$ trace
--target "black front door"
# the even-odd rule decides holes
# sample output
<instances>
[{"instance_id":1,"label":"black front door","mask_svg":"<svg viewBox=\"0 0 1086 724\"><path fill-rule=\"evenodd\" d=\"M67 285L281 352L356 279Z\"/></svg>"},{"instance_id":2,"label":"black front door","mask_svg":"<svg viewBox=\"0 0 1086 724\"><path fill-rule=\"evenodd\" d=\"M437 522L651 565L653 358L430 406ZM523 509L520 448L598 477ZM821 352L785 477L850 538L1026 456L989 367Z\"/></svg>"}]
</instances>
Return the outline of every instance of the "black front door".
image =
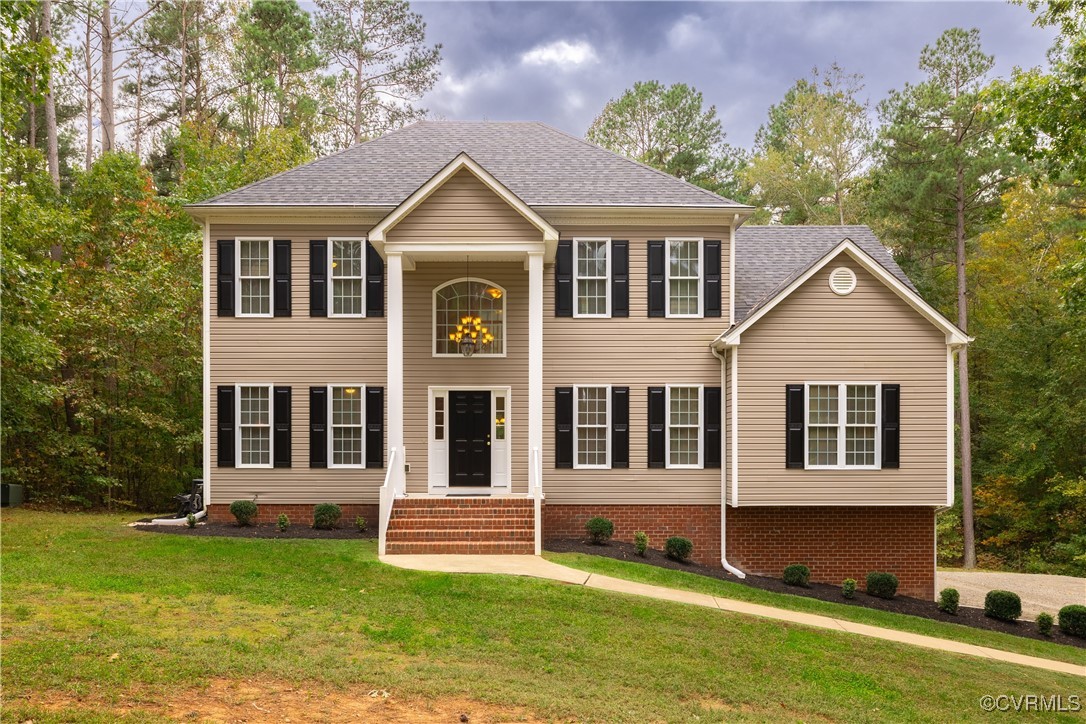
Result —
<instances>
[{"instance_id":1,"label":"black front door","mask_svg":"<svg viewBox=\"0 0 1086 724\"><path fill-rule=\"evenodd\" d=\"M451 440L449 465L451 486L474 486L487 487L491 485L491 391L449 391L450 418L449 423Z\"/></svg>"}]
</instances>

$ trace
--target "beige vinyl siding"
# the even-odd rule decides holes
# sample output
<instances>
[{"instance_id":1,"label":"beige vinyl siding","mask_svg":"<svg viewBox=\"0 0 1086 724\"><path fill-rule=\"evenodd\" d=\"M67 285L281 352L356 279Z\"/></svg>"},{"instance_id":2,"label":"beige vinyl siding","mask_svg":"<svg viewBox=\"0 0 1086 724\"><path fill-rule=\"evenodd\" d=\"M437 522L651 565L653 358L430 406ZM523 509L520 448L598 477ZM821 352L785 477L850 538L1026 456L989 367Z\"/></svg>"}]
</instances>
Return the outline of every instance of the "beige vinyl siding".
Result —
<instances>
[{"instance_id":1,"label":"beige vinyl siding","mask_svg":"<svg viewBox=\"0 0 1086 724\"><path fill-rule=\"evenodd\" d=\"M309 240L365 236L366 228L335 226L216 225L210 229L211 309L210 341L211 371L211 426L210 430L211 494L215 504L257 496L257 503L377 503L385 469L309 469L309 386L347 383L386 387L385 318L310 318L309 313ZM217 467L217 431L216 387L248 383L292 386L292 468L242 469ZM243 236L292 239L292 318L216 317L217 241Z\"/></svg>"},{"instance_id":2,"label":"beige vinyl siding","mask_svg":"<svg viewBox=\"0 0 1086 724\"><path fill-rule=\"evenodd\" d=\"M608 237L630 241L630 316L626 318L555 318L554 313L554 266L544 267L544 414L543 487L548 502L553 504L664 503L708 504L720 502L721 469L648 469L647 464L647 404L648 386L685 385L720 386L720 362L710 353L709 344L727 327L729 229L725 227L632 228L620 227L560 228L561 237ZM554 468L554 387L592 384L630 387L630 469L591 470ZM647 317L647 241L671 237L699 237L722 240L723 318L687 319L651 318Z\"/></svg>"},{"instance_id":3,"label":"beige vinyl siding","mask_svg":"<svg viewBox=\"0 0 1086 724\"><path fill-rule=\"evenodd\" d=\"M844 252L742 334L738 350L739 414L739 505L945 505L947 496L947 365L945 335ZM785 385L810 382L877 382L901 384L901 469L871 470L809 470L785 468ZM837 296L828 286L828 274L841 265L850 267L857 276L856 290L847 296Z\"/></svg>"},{"instance_id":4,"label":"beige vinyl siding","mask_svg":"<svg viewBox=\"0 0 1086 724\"><path fill-rule=\"evenodd\" d=\"M492 191L470 171L462 170L448 180L386 234L388 242L463 241L493 240L502 241L539 241L543 234L523 217L520 213Z\"/></svg>"},{"instance_id":5,"label":"beige vinyl siding","mask_svg":"<svg viewBox=\"0 0 1086 724\"><path fill-rule=\"evenodd\" d=\"M507 414L511 464L511 492L527 493L528 443L528 274L522 263L482 262L471 264L471 277L488 281L506 289L506 357L433 357L433 290L447 282L465 276L463 263L435 263L418 263L416 270L404 273L404 358L405 446L411 470L407 475L408 494L424 494L428 491L429 387L468 390L490 387L510 386L511 394Z\"/></svg>"}]
</instances>

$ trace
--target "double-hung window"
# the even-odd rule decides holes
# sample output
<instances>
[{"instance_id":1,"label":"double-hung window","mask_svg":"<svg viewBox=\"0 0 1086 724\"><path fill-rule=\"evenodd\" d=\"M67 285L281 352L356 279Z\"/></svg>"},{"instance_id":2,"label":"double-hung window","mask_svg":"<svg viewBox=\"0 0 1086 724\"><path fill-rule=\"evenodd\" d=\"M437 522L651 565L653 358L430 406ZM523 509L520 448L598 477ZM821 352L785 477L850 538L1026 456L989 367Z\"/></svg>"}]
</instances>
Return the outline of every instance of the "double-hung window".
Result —
<instances>
[{"instance_id":1,"label":"double-hung window","mask_svg":"<svg viewBox=\"0 0 1086 724\"><path fill-rule=\"evenodd\" d=\"M272 467L272 438L271 385L242 385L238 387L237 404L238 467Z\"/></svg>"},{"instance_id":2,"label":"double-hung window","mask_svg":"<svg viewBox=\"0 0 1086 724\"><path fill-rule=\"evenodd\" d=\"M667 468L697 468L702 466L701 430L702 426L701 412L702 390L701 386L668 386L667 391Z\"/></svg>"},{"instance_id":3,"label":"double-hung window","mask_svg":"<svg viewBox=\"0 0 1086 724\"><path fill-rule=\"evenodd\" d=\"M574 432L575 468L589 468L604 469L610 467L610 412L609 408L610 388L606 386L574 386L576 404Z\"/></svg>"},{"instance_id":4,"label":"double-hung window","mask_svg":"<svg viewBox=\"0 0 1086 724\"><path fill-rule=\"evenodd\" d=\"M360 385L331 385L329 389L330 411L330 433L328 437L329 451L329 467L364 467L365 456L364 451L365 432L364 421L364 387Z\"/></svg>"},{"instance_id":5,"label":"double-hung window","mask_svg":"<svg viewBox=\"0 0 1086 724\"><path fill-rule=\"evenodd\" d=\"M806 385L807 432L806 437L806 467L835 469L846 468L874 469L879 467L879 455L880 385L871 383L811 383Z\"/></svg>"},{"instance_id":6,"label":"double-hung window","mask_svg":"<svg viewBox=\"0 0 1086 724\"><path fill-rule=\"evenodd\" d=\"M667 272L667 317L700 317L702 313L702 239L668 239L667 244L668 255Z\"/></svg>"},{"instance_id":7,"label":"double-hung window","mask_svg":"<svg viewBox=\"0 0 1086 724\"><path fill-rule=\"evenodd\" d=\"M330 303L329 308L332 317L365 317L365 284L364 275L365 253L365 240L356 238L333 238L328 240L331 247L329 257L329 275L331 282L329 286Z\"/></svg>"},{"instance_id":8,"label":"double-hung window","mask_svg":"<svg viewBox=\"0 0 1086 724\"><path fill-rule=\"evenodd\" d=\"M573 239L574 253L575 317L609 317L611 312L610 305L609 284L611 259L609 239Z\"/></svg>"},{"instance_id":9,"label":"double-hung window","mask_svg":"<svg viewBox=\"0 0 1086 724\"><path fill-rule=\"evenodd\" d=\"M271 239L238 238L236 246L237 253L239 316L271 316L271 292L272 286Z\"/></svg>"}]
</instances>

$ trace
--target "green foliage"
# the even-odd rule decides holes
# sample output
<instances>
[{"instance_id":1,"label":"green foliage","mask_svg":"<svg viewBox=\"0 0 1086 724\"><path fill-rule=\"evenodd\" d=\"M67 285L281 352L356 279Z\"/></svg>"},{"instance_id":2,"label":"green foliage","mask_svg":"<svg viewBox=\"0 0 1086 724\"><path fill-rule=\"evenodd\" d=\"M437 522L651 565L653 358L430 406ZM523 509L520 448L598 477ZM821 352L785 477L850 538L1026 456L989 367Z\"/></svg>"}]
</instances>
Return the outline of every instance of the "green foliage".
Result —
<instances>
[{"instance_id":1,"label":"green foliage","mask_svg":"<svg viewBox=\"0 0 1086 724\"><path fill-rule=\"evenodd\" d=\"M1036 622L1039 633L1044 636L1051 636L1054 622L1052 615L1046 612L1042 612L1037 615Z\"/></svg>"},{"instance_id":2,"label":"green foliage","mask_svg":"<svg viewBox=\"0 0 1086 724\"><path fill-rule=\"evenodd\" d=\"M186 522L187 526L191 529L196 527L196 522L197 524L196 518L194 514L191 513L187 515Z\"/></svg>"},{"instance_id":3,"label":"green foliage","mask_svg":"<svg viewBox=\"0 0 1086 724\"><path fill-rule=\"evenodd\" d=\"M938 605L939 610L950 615L956 615L958 611L960 598L959 592L953 588L946 588L940 591Z\"/></svg>"},{"instance_id":4,"label":"green foliage","mask_svg":"<svg viewBox=\"0 0 1086 724\"><path fill-rule=\"evenodd\" d=\"M1022 613L1020 597L1016 593L1002 590L993 590L986 593L984 604L984 613L988 617L1006 621L1015 621Z\"/></svg>"},{"instance_id":5,"label":"green foliage","mask_svg":"<svg viewBox=\"0 0 1086 724\"><path fill-rule=\"evenodd\" d=\"M314 520L313 527L317 529L329 530L334 528L342 516L342 511L339 505L331 503L324 503L314 506Z\"/></svg>"},{"instance_id":6,"label":"green foliage","mask_svg":"<svg viewBox=\"0 0 1086 724\"><path fill-rule=\"evenodd\" d=\"M614 532L614 527L613 522L606 518L600 517L593 517L586 522L585 527L592 543L597 545L601 545L611 538Z\"/></svg>"},{"instance_id":7,"label":"green foliage","mask_svg":"<svg viewBox=\"0 0 1086 724\"><path fill-rule=\"evenodd\" d=\"M664 549L667 556L677 561L684 562L688 561L693 551L693 545L692 541L684 537L671 537L666 540Z\"/></svg>"},{"instance_id":8,"label":"green foliage","mask_svg":"<svg viewBox=\"0 0 1086 724\"><path fill-rule=\"evenodd\" d=\"M782 580L786 585L802 587L808 587L810 576L810 568L801 564L792 564L784 568Z\"/></svg>"},{"instance_id":9,"label":"green foliage","mask_svg":"<svg viewBox=\"0 0 1086 724\"><path fill-rule=\"evenodd\" d=\"M236 519L239 526L248 526L257 515L258 511L258 507L256 503L250 500L238 500L231 503L229 509L231 513Z\"/></svg>"},{"instance_id":10,"label":"green foliage","mask_svg":"<svg viewBox=\"0 0 1086 724\"><path fill-rule=\"evenodd\" d=\"M637 531L634 536L634 543L636 551L639 556L644 557L649 544L649 539L648 534L642 531Z\"/></svg>"},{"instance_id":11,"label":"green foliage","mask_svg":"<svg viewBox=\"0 0 1086 724\"><path fill-rule=\"evenodd\" d=\"M842 594L845 599L854 599L857 587L856 579L848 578L842 582Z\"/></svg>"},{"instance_id":12,"label":"green foliage","mask_svg":"<svg viewBox=\"0 0 1086 724\"><path fill-rule=\"evenodd\" d=\"M1058 624L1062 632L1068 635L1082 638L1086 638L1086 606L1082 605L1069 605L1060 609L1058 613Z\"/></svg>"},{"instance_id":13,"label":"green foliage","mask_svg":"<svg viewBox=\"0 0 1086 724\"><path fill-rule=\"evenodd\" d=\"M277 529L281 532L285 532L289 528L290 524L288 516L284 513L280 513L277 518L277 524L276 522Z\"/></svg>"},{"instance_id":14,"label":"green foliage","mask_svg":"<svg viewBox=\"0 0 1086 724\"><path fill-rule=\"evenodd\" d=\"M866 578L866 591L869 595L886 599L893 599L896 595L899 583L897 578L893 573L879 572L869 572Z\"/></svg>"},{"instance_id":15,"label":"green foliage","mask_svg":"<svg viewBox=\"0 0 1086 724\"><path fill-rule=\"evenodd\" d=\"M367 529L368 524L366 518L362 516L356 516L355 522L355 526L359 533L365 533Z\"/></svg>"}]
</instances>

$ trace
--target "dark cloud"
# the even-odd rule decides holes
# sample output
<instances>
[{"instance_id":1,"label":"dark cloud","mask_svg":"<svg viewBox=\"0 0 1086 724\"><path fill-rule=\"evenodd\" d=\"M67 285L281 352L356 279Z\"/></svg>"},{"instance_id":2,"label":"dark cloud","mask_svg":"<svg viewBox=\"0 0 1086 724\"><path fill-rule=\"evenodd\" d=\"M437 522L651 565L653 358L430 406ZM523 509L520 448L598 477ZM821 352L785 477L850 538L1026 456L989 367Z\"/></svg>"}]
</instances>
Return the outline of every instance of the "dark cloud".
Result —
<instances>
[{"instance_id":1,"label":"dark cloud","mask_svg":"<svg viewBox=\"0 0 1086 724\"><path fill-rule=\"evenodd\" d=\"M850 72L862 72L872 103L920 76L917 63L921 49L950 27L979 27L985 51L996 56L996 75L1007 76L1014 66L1042 65L1054 33L1031 26L1033 16L1023 7L993 2L895 3L532 3L420 2L413 5L427 20L429 40L444 44L443 80L423 101L435 116L453 119L541 120L581 136L605 102L639 80L656 79L666 83L687 82L702 91L708 102L716 105L732 143L748 148L770 105L778 101L797 78L808 75L812 67L838 63Z\"/></svg>"}]
</instances>

